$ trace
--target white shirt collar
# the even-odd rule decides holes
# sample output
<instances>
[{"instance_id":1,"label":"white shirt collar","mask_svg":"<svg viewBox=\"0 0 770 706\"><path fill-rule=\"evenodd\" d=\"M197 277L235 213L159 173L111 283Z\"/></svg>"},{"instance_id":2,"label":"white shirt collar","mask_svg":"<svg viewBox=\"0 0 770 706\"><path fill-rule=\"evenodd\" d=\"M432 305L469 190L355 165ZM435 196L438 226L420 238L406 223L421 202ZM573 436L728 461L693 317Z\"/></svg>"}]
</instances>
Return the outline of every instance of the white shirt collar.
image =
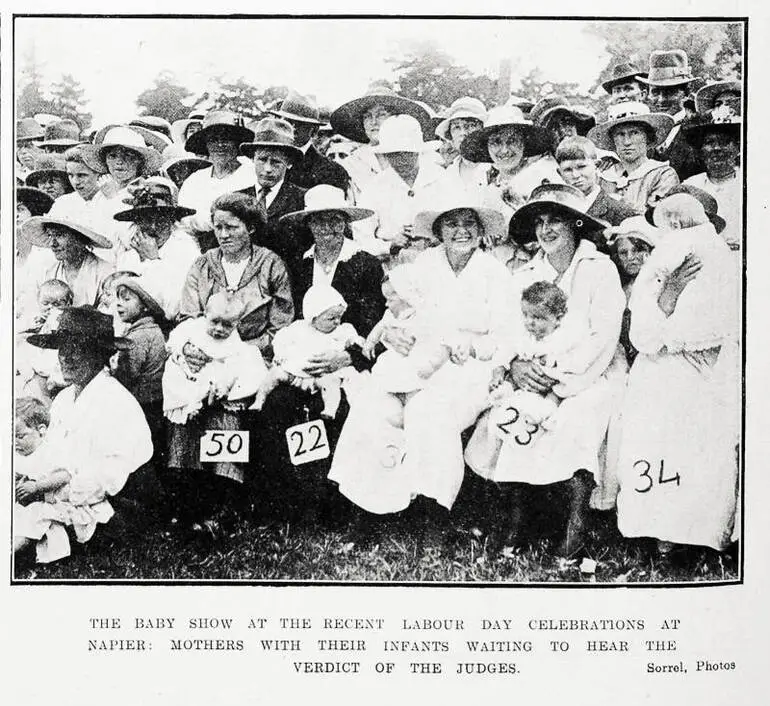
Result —
<instances>
[{"instance_id":1,"label":"white shirt collar","mask_svg":"<svg viewBox=\"0 0 770 706\"><path fill-rule=\"evenodd\" d=\"M270 208L269 207L275 199L277 195L282 187L286 178L282 179L274 185L270 187L266 195L265 200L266 207ZM258 182L256 185L257 198L259 198L259 193L263 188Z\"/></svg>"},{"instance_id":2,"label":"white shirt collar","mask_svg":"<svg viewBox=\"0 0 770 706\"><path fill-rule=\"evenodd\" d=\"M360 247L352 240L346 238L343 242L342 246L336 262L346 262L355 254L360 251ZM303 258L306 259L314 259L315 245L313 245L304 253Z\"/></svg>"}]
</instances>

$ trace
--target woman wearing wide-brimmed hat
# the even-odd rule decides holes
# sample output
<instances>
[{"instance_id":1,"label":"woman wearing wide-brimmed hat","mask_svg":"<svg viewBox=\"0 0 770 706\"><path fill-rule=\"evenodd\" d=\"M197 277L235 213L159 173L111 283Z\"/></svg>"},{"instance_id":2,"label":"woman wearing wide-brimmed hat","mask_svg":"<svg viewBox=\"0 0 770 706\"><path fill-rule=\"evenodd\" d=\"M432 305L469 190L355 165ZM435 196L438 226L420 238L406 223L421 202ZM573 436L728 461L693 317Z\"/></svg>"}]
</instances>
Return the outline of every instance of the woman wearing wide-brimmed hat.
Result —
<instances>
[{"instance_id":1,"label":"woman wearing wide-brimmed hat","mask_svg":"<svg viewBox=\"0 0 770 706\"><path fill-rule=\"evenodd\" d=\"M172 321L178 316L182 289L191 266L200 255L200 250L193 236L178 226L180 219L193 214L192 209L177 206L177 187L169 180L162 177L151 177L136 182L128 187L130 195L125 201L126 208L116 213L114 220L135 225L127 248L121 247L116 258L116 269L135 272L151 281L158 291L167 320Z\"/></svg>"},{"instance_id":2,"label":"woman wearing wide-brimmed hat","mask_svg":"<svg viewBox=\"0 0 770 706\"><path fill-rule=\"evenodd\" d=\"M736 519L738 492L738 444L740 436L740 279L728 246L716 232L701 204L690 194L674 194L666 198L655 208L654 221L664 234L637 276L630 303L631 317L630 339L639 352L630 371L623 407L618 469L620 492L618 499L618 528L625 537L653 537L664 556L676 545L704 546L724 551L741 531Z\"/></svg>"},{"instance_id":3,"label":"woman wearing wide-brimmed hat","mask_svg":"<svg viewBox=\"0 0 770 706\"><path fill-rule=\"evenodd\" d=\"M135 398L105 370L109 359L117 349L125 347L127 340L114 337L112 318L89 307L64 308L55 332L28 336L28 343L42 348L57 349L63 376L68 385L53 401L50 411L50 421L45 438L34 454L36 475L17 487L14 511L14 551L19 551L37 541L37 561L50 562L69 556L71 550L66 527L70 527L79 543L86 543L93 537L98 525L108 522L115 513L108 499L121 491L130 475L151 457L153 450L149 428L141 409Z\"/></svg>"},{"instance_id":4,"label":"woman wearing wide-brimmed hat","mask_svg":"<svg viewBox=\"0 0 770 706\"><path fill-rule=\"evenodd\" d=\"M739 81L717 81L706 85L697 91L695 97L696 111L701 114L705 114L715 110L720 114L726 111L739 117L742 113L741 105L742 85Z\"/></svg>"},{"instance_id":5,"label":"woman wearing wide-brimmed hat","mask_svg":"<svg viewBox=\"0 0 770 706\"><path fill-rule=\"evenodd\" d=\"M330 122L335 132L353 141L362 144L348 158L343 165L350 175L354 196L359 195L373 177L388 167L387 158L373 150L379 143L379 132L383 121L394 115L412 115L421 125L427 123L429 119L428 113L417 103L399 95L384 83L373 83L367 90L364 95L347 102L331 113Z\"/></svg>"},{"instance_id":6,"label":"woman wearing wide-brimmed hat","mask_svg":"<svg viewBox=\"0 0 770 706\"><path fill-rule=\"evenodd\" d=\"M445 194L434 202L432 210L419 213L414 224L421 236L431 234L441 244L419 254L411 266L419 291L418 313L434 320L444 343L450 347L451 357L403 407L403 429L392 416L392 396L373 385L361 394L346 422L335 453L329 478L339 484L340 492L367 513L380 515L402 511L419 495L423 519L445 522L465 476L460 433L474 422L485 406L492 367L490 360L499 341L506 340L510 324L512 295L511 278L505 267L479 247L486 230L501 230L505 225L499 212L480 206L478 199L464 190ZM394 327L383 334L383 341L393 350L407 356L416 341L403 330Z\"/></svg>"},{"instance_id":7,"label":"woman wearing wide-brimmed hat","mask_svg":"<svg viewBox=\"0 0 770 706\"><path fill-rule=\"evenodd\" d=\"M189 113L187 118L174 121L171 126L171 136L174 143L184 146L188 138L202 128L202 123L206 115L205 111L198 109L194 109Z\"/></svg>"},{"instance_id":8,"label":"woman wearing wide-brimmed hat","mask_svg":"<svg viewBox=\"0 0 770 706\"><path fill-rule=\"evenodd\" d=\"M699 152L705 171L694 175L685 180L684 185L696 187L708 193L717 201L719 214L725 219L726 227L721 234L733 251L738 253L743 236L743 178L740 160L742 125L740 118L728 107L721 107L700 116L698 121L693 123L685 129L685 137L691 146Z\"/></svg>"},{"instance_id":9,"label":"woman wearing wide-brimmed hat","mask_svg":"<svg viewBox=\"0 0 770 706\"><path fill-rule=\"evenodd\" d=\"M351 324L360 336L366 336L383 315L386 305L380 288L384 272L377 258L361 249L352 236L351 225L371 215L371 211L349 205L340 189L322 183L305 192L305 205L302 210L284 215L280 224L297 233L300 243L309 238L312 244L292 267L292 290L297 318L304 317L303 299L312 286L331 286L344 298L346 309L341 321ZM260 422L267 431L262 443L264 464L263 475L269 486L285 490L294 498L295 510L302 510L300 499L317 486L326 475L330 461L323 460L301 467L309 470L299 476L292 471L285 439L285 428L305 421L304 409L316 419L324 407L322 395L287 386L280 386L269 394L259 416ZM324 376L351 365L360 370L371 366L360 351L342 352L331 350L308 360L307 376ZM325 421L328 436L333 449L348 410L347 399L338 409L334 419ZM305 477L314 479L313 485L306 482ZM309 505L318 508L318 499Z\"/></svg>"},{"instance_id":10,"label":"woman wearing wide-brimmed hat","mask_svg":"<svg viewBox=\"0 0 770 706\"><path fill-rule=\"evenodd\" d=\"M207 159L198 156L193 153L185 151L183 146L176 143L173 143L165 148L162 154L163 162L161 166L161 174L167 176L174 182L179 190L184 182L192 173L211 166L211 162Z\"/></svg>"},{"instance_id":11,"label":"woman wearing wide-brimmed hat","mask_svg":"<svg viewBox=\"0 0 770 706\"><path fill-rule=\"evenodd\" d=\"M70 183L66 173L64 160L60 156L48 155L43 155L36 160L34 170L26 178L25 185L42 190L55 200L64 195L72 192L73 188Z\"/></svg>"},{"instance_id":12,"label":"woman wearing wide-brimmed hat","mask_svg":"<svg viewBox=\"0 0 770 706\"><path fill-rule=\"evenodd\" d=\"M23 180L34 168L35 161L40 155L39 142L44 138L44 129L32 118L23 118L16 121L16 176Z\"/></svg>"},{"instance_id":13,"label":"woman wearing wide-brimmed hat","mask_svg":"<svg viewBox=\"0 0 770 706\"><path fill-rule=\"evenodd\" d=\"M202 250L214 246L213 231L210 215L211 204L219 196L253 186L256 180L252 163L247 159L239 156L239 145L253 140L253 132L242 125L238 116L230 111L213 111L206 115L201 128L190 136L185 143L185 150L204 157L211 162L211 166L194 172L183 182L179 192L179 204L195 210L195 215L188 218L184 223L198 239Z\"/></svg>"},{"instance_id":14,"label":"woman wearing wide-brimmed hat","mask_svg":"<svg viewBox=\"0 0 770 706\"><path fill-rule=\"evenodd\" d=\"M547 184L535 189L526 205L517 211L508 228L519 244L536 240L541 248L536 256L512 275L514 293L508 304L514 330L508 345L503 347L497 359L506 367L515 388L544 395L552 391L563 398L546 428L531 424L506 443L492 436L483 416L465 453L466 461L477 474L493 482L506 484L508 506L502 513L510 521L501 540L503 546L517 543L523 519L523 497L525 486L567 483L568 515L564 537L556 552L566 557L576 554L584 544L588 506L593 486L598 484L597 497L601 497L605 481L600 451L607 432L611 411L622 389L625 359L618 342L625 300L615 266L608 255L598 252L592 238L607 225L585 214L582 194L575 188L562 184ZM569 359L558 363L575 374L560 381L550 376L537 360L521 359L517 344L527 338L519 304L523 290L539 280L556 284L567 296L567 312L560 325L579 335Z\"/></svg>"},{"instance_id":15,"label":"woman wearing wide-brimmed hat","mask_svg":"<svg viewBox=\"0 0 770 706\"><path fill-rule=\"evenodd\" d=\"M588 136L599 148L615 151L620 161L602 172L600 176L600 187L612 197L620 199L634 208L639 214L643 214L647 208L666 196L671 189L679 183L677 173L666 163L651 159L647 156L649 150L661 144L674 125L672 118L664 113L651 113L648 107L641 103L625 102L610 106L608 110L608 120L589 130Z\"/></svg>"},{"instance_id":16,"label":"woman wearing wide-brimmed hat","mask_svg":"<svg viewBox=\"0 0 770 706\"><path fill-rule=\"evenodd\" d=\"M74 306L89 305L95 306L98 302L99 287L103 279L113 271L113 266L93 252L94 248L111 248L112 244L108 239L83 225L65 220L46 216L36 216L27 220L21 227L21 233L35 246L50 249L56 259L41 273L29 273L37 279L38 286L43 280L58 279L68 284L73 293Z\"/></svg>"},{"instance_id":17,"label":"woman wearing wide-brimmed hat","mask_svg":"<svg viewBox=\"0 0 770 706\"><path fill-rule=\"evenodd\" d=\"M446 168L446 177L441 181L451 188L449 181L456 181L471 188L478 188L486 185L486 165L470 161L460 153L460 148L463 141L469 134L482 128L487 117L487 111L484 105L479 99L467 96L456 99L445 112L442 120L438 124L435 130L436 135L442 142L451 144L451 153L455 156Z\"/></svg>"},{"instance_id":18,"label":"woman wearing wide-brimmed hat","mask_svg":"<svg viewBox=\"0 0 770 706\"><path fill-rule=\"evenodd\" d=\"M487 175L487 186L483 187L483 202L485 206L499 210L508 221L516 209L525 202L532 189L545 181L562 182L554 162L545 158L548 148L547 134L544 130L525 119L520 109L513 106L503 106L490 110L483 128L472 133L461 143L461 154L471 162L491 165Z\"/></svg>"},{"instance_id":19,"label":"woman wearing wide-brimmed hat","mask_svg":"<svg viewBox=\"0 0 770 706\"><path fill-rule=\"evenodd\" d=\"M539 100L532 109L528 119L547 132L551 154L555 153L558 144L566 137L585 136L596 123L595 116L587 108L571 105L564 95L550 95Z\"/></svg>"},{"instance_id":20,"label":"woman wearing wide-brimmed hat","mask_svg":"<svg viewBox=\"0 0 770 706\"><path fill-rule=\"evenodd\" d=\"M441 181L446 172L433 160L424 158L426 149L420 125L417 120L409 115L403 114L387 118L383 123L379 133L379 143L372 149L375 153L384 155L389 166L370 180L366 188L357 200L357 204L372 210L375 216L362 222L354 231L354 236L367 251L380 258L386 267L410 261L417 252L434 243L433 239L416 238L413 231L414 215L425 208L432 195L442 190Z\"/></svg>"}]
</instances>

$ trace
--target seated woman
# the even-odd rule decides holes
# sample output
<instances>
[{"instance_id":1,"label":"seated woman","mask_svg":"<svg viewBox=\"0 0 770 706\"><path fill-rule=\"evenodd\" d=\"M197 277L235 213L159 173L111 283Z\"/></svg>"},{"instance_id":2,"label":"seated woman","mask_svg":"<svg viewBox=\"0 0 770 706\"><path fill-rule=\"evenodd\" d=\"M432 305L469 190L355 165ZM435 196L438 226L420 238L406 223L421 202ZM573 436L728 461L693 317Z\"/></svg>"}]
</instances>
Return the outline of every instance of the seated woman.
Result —
<instances>
[{"instance_id":1,"label":"seated woman","mask_svg":"<svg viewBox=\"0 0 770 706\"><path fill-rule=\"evenodd\" d=\"M200 256L190 268L181 297L180 316L183 320L204 316L210 298L217 293L236 295L242 304L236 328L241 340L255 347L254 367L260 366L260 358L272 360L272 339L276 332L291 322L295 314L288 274L282 260L271 251L255 245L265 224L255 200L243 194L231 193L217 197L211 205L211 219L219 246ZM189 478L191 485L182 493L187 499L207 493L205 513L210 521L220 510L242 504L245 498L241 488L245 478L245 464L220 462L204 468L200 460L200 436L206 430L242 430L247 428L244 412L245 400L239 404L216 404L207 406L185 425L177 424L170 440L169 459L170 478L166 479L165 486L177 488ZM213 359L199 347L185 342L181 351L186 366L195 376ZM210 537L218 535L217 522L198 523L201 535ZM267 454L252 436L250 448ZM213 476L234 481L220 484ZM202 478L208 490L195 485Z\"/></svg>"},{"instance_id":2,"label":"seated woman","mask_svg":"<svg viewBox=\"0 0 770 706\"><path fill-rule=\"evenodd\" d=\"M62 373L68 385L55 399L50 410L50 422L44 440L25 465L25 473L29 479L20 483L16 490L14 551L18 551L36 541L38 562L49 562L68 556L71 550L66 527L70 527L78 542L85 543L91 539L99 524L108 522L114 513L108 498L120 492L130 474L151 458L153 450L150 432L139 404L131 394L104 369L115 350L125 346L125 339L114 339L111 318L88 307L65 308L54 333L29 335L28 342L34 346L58 349Z\"/></svg>"},{"instance_id":3,"label":"seated woman","mask_svg":"<svg viewBox=\"0 0 770 706\"><path fill-rule=\"evenodd\" d=\"M478 423L465 455L469 466L482 477L504 486L503 526L498 527L498 547L516 544L524 519L524 495L527 485L540 486L566 482L569 500L569 515L563 540L557 551L564 556L572 556L583 547L586 518L592 487L604 484L600 452L605 439L613 403L622 388L625 360L618 344L624 300L616 268L608 256L598 252L590 237L606 225L585 214L580 191L566 185L550 184L535 188L528 204L517 211L509 226L520 244L536 238L542 250L512 276L517 300L525 289L538 280L557 284L567 296L567 313L561 326L580 333L570 354L573 381L545 428L531 424L513 434L513 440L490 435L487 424ZM527 339L523 317L509 310L515 326L512 337L497 359L508 366L514 388L546 395L557 383L537 360L525 360L521 346Z\"/></svg>"},{"instance_id":4,"label":"seated woman","mask_svg":"<svg viewBox=\"0 0 770 706\"><path fill-rule=\"evenodd\" d=\"M739 282L728 245L717 234L700 203L686 193L665 198L654 211L655 224L665 231L661 241L640 270L629 305L632 313L630 339L639 352L631 369L623 410L619 457L618 527L625 537L654 537L663 555L677 545L693 545L725 550L737 534L736 516L738 479L737 446L740 419L739 306Z\"/></svg>"},{"instance_id":5,"label":"seated woman","mask_svg":"<svg viewBox=\"0 0 770 706\"><path fill-rule=\"evenodd\" d=\"M405 400L402 429L391 424L393 396L374 383L362 392L344 426L328 477L339 485L340 492L368 515L385 515L406 509L415 497L422 496L421 520L425 531L428 521L436 520L439 527L445 522L463 482L464 468L460 433L472 424L485 406L491 367L490 358L500 340L505 340L510 320L511 278L505 266L479 248L484 236L500 234L504 222L498 211L482 208L464 192L446 194L447 202L437 210L418 213L414 229L438 238L441 244L420 254L412 265L415 282L419 283L422 314L437 324L442 340L450 344L450 360L426 379L424 387ZM394 326L382 335L389 347L407 356L415 344L415 337L400 327Z\"/></svg>"},{"instance_id":6,"label":"seated woman","mask_svg":"<svg viewBox=\"0 0 770 706\"><path fill-rule=\"evenodd\" d=\"M304 255L292 273L293 291L297 314L305 317L302 302L310 287L316 285L329 285L339 292L347 305L341 321L352 325L358 334L365 337L384 314L385 306L380 284L384 276L382 266L376 257L362 250L352 238L351 222L372 215L370 210L348 206L342 191L329 185L319 185L308 190L305 195L305 210L285 215L281 220L296 229L308 229L314 244ZM284 431L289 427L319 416L324 406L322 395L282 385L269 395L254 425L265 430L265 437L262 441L266 463L261 475L273 487L265 492L274 498L292 492L285 487L294 484L296 510L304 503L303 496L312 497L314 487L304 479L312 479L316 485L327 475L329 460L323 460L304 466L303 478L294 478ZM361 352L332 349L310 358L305 369L307 375L317 377L331 374L351 365L360 371L371 365ZM348 410L347 402L342 402L333 420L326 421L328 437L332 450ZM308 505L307 512L312 516L315 510Z\"/></svg>"}]
</instances>

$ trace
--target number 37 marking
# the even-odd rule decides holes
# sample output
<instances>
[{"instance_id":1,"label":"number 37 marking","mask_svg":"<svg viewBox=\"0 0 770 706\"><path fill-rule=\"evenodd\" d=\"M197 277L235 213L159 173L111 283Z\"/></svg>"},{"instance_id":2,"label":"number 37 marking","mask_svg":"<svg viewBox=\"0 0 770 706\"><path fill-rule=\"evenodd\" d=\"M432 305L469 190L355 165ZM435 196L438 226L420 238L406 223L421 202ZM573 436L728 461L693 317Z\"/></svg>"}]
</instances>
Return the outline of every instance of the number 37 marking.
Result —
<instances>
[{"instance_id":1,"label":"number 37 marking","mask_svg":"<svg viewBox=\"0 0 770 706\"><path fill-rule=\"evenodd\" d=\"M633 465L634 470L638 472L640 479L644 479L644 487L636 487L635 491L639 493L645 493L650 491L654 486L656 481L650 473L652 469L650 462L644 459L635 462ZM678 472L674 476L665 477L664 472L664 461L662 458L659 464L657 482L660 486L667 483L676 483L677 487L680 486L680 476Z\"/></svg>"}]
</instances>

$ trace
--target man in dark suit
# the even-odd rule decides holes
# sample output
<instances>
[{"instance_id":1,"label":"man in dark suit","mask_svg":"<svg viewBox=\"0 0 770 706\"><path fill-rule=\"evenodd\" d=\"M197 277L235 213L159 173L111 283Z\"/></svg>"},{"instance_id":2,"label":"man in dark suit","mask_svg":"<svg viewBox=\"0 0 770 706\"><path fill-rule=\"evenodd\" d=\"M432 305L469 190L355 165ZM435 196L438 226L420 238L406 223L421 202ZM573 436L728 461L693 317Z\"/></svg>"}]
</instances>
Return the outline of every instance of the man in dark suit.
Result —
<instances>
[{"instance_id":1,"label":"man in dark suit","mask_svg":"<svg viewBox=\"0 0 770 706\"><path fill-rule=\"evenodd\" d=\"M255 133L254 141L240 145L240 153L253 159L258 184L241 191L257 199L264 211L266 222L266 229L258 244L268 248L280 256L290 268L297 262L312 244L312 239L303 230L291 228L278 222L284 214L303 210L305 190L287 181L287 173L292 165L301 159L302 153L294 144L294 134L292 126L286 121L278 118L267 117L249 127Z\"/></svg>"},{"instance_id":2,"label":"man in dark suit","mask_svg":"<svg viewBox=\"0 0 770 706\"><path fill-rule=\"evenodd\" d=\"M291 168L286 177L288 181L304 189L308 189L321 184L328 184L336 187L347 193L349 186L349 176L344 168L320 154L312 143L312 138L323 123L319 118L319 110L310 99L291 91L277 110L271 111L274 115L289 122L294 129L294 144L301 152L301 158Z\"/></svg>"}]
</instances>

